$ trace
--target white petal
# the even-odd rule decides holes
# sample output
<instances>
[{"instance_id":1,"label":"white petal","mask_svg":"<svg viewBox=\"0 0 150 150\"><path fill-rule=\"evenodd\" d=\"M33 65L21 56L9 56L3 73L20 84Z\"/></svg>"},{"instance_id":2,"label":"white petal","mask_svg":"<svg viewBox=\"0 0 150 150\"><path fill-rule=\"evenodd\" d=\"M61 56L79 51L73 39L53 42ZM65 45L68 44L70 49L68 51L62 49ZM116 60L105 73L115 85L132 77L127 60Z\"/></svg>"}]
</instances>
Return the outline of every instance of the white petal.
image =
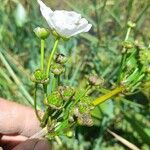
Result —
<instances>
[{"instance_id":1,"label":"white petal","mask_svg":"<svg viewBox=\"0 0 150 150\"><path fill-rule=\"evenodd\" d=\"M69 36L73 36L83 32L87 32L91 29L92 25L93 24L88 24L87 26L79 30L78 30L71 35Z\"/></svg>"},{"instance_id":2,"label":"white petal","mask_svg":"<svg viewBox=\"0 0 150 150\"><path fill-rule=\"evenodd\" d=\"M75 26L75 23L79 21L81 19L81 15L75 12L71 11L59 10L61 11L55 10L57 11L54 11L52 18L52 22L56 25L54 26L61 27L63 29L67 28L70 29L75 28L72 26Z\"/></svg>"},{"instance_id":3,"label":"white petal","mask_svg":"<svg viewBox=\"0 0 150 150\"><path fill-rule=\"evenodd\" d=\"M53 28L53 24L51 20L51 16L53 15L53 11L48 7L40 0L37 0L39 5L40 5L40 9L43 16L46 20L50 27Z\"/></svg>"},{"instance_id":4,"label":"white petal","mask_svg":"<svg viewBox=\"0 0 150 150\"><path fill-rule=\"evenodd\" d=\"M43 16L46 20L51 28L55 30L59 35L65 37L69 37L77 34L83 32L88 32L90 29L92 25L87 23L89 22L84 18L81 19L81 14L79 14L73 11L57 10L53 12L50 8L45 5L41 0L37 0L40 6L40 9Z\"/></svg>"}]
</instances>

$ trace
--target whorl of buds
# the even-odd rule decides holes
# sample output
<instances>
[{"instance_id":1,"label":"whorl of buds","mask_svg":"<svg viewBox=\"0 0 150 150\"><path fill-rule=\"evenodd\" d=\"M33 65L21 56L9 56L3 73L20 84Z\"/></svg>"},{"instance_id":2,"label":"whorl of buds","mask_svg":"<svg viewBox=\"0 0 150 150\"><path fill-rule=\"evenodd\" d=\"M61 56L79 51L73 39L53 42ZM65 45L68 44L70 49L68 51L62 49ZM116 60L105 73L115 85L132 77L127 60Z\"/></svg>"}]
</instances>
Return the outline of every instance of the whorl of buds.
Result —
<instances>
[{"instance_id":1,"label":"whorl of buds","mask_svg":"<svg viewBox=\"0 0 150 150\"><path fill-rule=\"evenodd\" d=\"M46 77L46 75L42 70L38 69L33 73L33 75L31 77L31 81L32 81L39 84L47 84L49 82L49 78Z\"/></svg>"},{"instance_id":2,"label":"whorl of buds","mask_svg":"<svg viewBox=\"0 0 150 150\"><path fill-rule=\"evenodd\" d=\"M38 27L34 29L34 31L37 37L41 39L46 39L49 35L50 34L49 30L44 28Z\"/></svg>"},{"instance_id":3,"label":"whorl of buds","mask_svg":"<svg viewBox=\"0 0 150 150\"><path fill-rule=\"evenodd\" d=\"M93 75L89 77L88 80L90 85L93 86L102 86L104 83L104 79L99 77L95 75Z\"/></svg>"}]
</instances>

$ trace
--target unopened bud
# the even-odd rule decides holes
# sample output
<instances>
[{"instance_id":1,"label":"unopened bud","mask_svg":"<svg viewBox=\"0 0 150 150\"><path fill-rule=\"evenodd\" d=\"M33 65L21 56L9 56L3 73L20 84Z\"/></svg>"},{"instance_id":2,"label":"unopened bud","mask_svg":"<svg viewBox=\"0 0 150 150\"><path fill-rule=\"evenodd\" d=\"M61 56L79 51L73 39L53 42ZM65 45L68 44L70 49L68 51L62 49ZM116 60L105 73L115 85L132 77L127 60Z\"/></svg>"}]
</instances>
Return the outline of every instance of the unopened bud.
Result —
<instances>
[{"instance_id":1,"label":"unopened bud","mask_svg":"<svg viewBox=\"0 0 150 150\"><path fill-rule=\"evenodd\" d=\"M127 23L128 27L133 28L137 25L131 21L130 21Z\"/></svg>"},{"instance_id":2,"label":"unopened bud","mask_svg":"<svg viewBox=\"0 0 150 150\"><path fill-rule=\"evenodd\" d=\"M37 37L41 39L46 39L49 35L50 34L49 30L44 28L38 27L34 29L34 31Z\"/></svg>"},{"instance_id":3,"label":"unopened bud","mask_svg":"<svg viewBox=\"0 0 150 150\"><path fill-rule=\"evenodd\" d=\"M73 137L73 131L69 130L71 131L67 131L66 136L70 138Z\"/></svg>"}]
</instances>

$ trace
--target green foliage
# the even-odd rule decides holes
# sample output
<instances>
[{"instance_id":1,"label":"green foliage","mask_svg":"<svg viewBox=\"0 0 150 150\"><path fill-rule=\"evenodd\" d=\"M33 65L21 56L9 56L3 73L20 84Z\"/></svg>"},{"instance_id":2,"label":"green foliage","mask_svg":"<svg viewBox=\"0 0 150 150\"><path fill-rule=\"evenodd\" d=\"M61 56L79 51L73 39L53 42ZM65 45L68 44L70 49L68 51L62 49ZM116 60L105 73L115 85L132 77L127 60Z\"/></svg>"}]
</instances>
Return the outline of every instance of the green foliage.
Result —
<instances>
[{"instance_id":1,"label":"green foliage","mask_svg":"<svg viewBox=\"0 0 150 150\"><path fill-rule=\"evenodd\" d=\"M122 54L122 45L128 49L126 64L126 69L130 76L131 77L122 75L122 78L126 79L136 87L137 85L134 81L143 77L139 65L146 64L148 68L143 68L149 70L149 54L150 48L144 49L150 45L149 17L150 9L149 10L150 4L149 0L145 0L141 1L137 0L111 0L85 0L81 1L65 0L61 2L60 9L72 9L80 13L89 20L89 21L94 26L90 32L79 36L81 38L76 37L70 40L66 43L58 47L58 51L69 58L65 65L64 65L66 69L59 82L63 83L64 85L74 87L62 89L63 95L59 94L55 92L50 95L48 100L43 100L42 95L38 95L38 106L42 107L44 102L53 105L59 104L56 106L59 107L62 105L62 95L65 102L66 101L73 96L76 99L81 96L86 90L82 90L87 84L85 80L86 77L92 74L96 74L107 81L104 85L105 88L110 89L114 86L114 82L117 80L118 72ZM40 14L36 1L27 1L23 0L19 1L0 0L0 54L0 96L9 99L25 104L29 104L32 103L33 91L33 84L31 84L29 74L32 74L33 70L36 70L40 64L39 59L39 39L35 37L33 30L36 26L48 27L46 23ZM150 74L140 85L137 92L133 94L128 93L125 97L119 96L115 98L115 101L110 100L97 107L92 113L95 126L89 128L80 126L72 133L77 135L70 138L62 136L63 148L66 149L95 149L126 149L125 144L121 144L107 132L107 128L111 130L137 146L138 147L144 150L149 149L150 129L149 115L150 111L149 107L150 95ZM91 121L88 115L87 107L79 103L78 111L79 123L84 124L85 122L84 118L88 117L89 123ZM127 22L131 20L136 23L136 26L132 32L127 42L122 44L127 30ZM100 88L96 91L93 87L88 93L90 96L95 97L109 92L105 89ZM46 56L48 57L53 42L53 38L51 35L47 40L47 45ZM56 9L59 4L59 0L54 1L56 2L46 0L52 8ZM62 126L56 129L60 132L67 127L67 121L64 120ZM81 102L86 102L91 101L89 97L83 97ZM74 93L74 88L81 89ZM53 99L53 94L57 94L57 101L55 95ZM82 114L86 109L87 113L83 115ZM53 146L58 147L54 141ZM61 60L57 58L57 64ZM133 54L138 59L133 58ZM64 114L64 118L69 114ZM141 51L138 51L140 46ZM47 88L52 89L52 87Z\"/></svg>"}]
</instances>

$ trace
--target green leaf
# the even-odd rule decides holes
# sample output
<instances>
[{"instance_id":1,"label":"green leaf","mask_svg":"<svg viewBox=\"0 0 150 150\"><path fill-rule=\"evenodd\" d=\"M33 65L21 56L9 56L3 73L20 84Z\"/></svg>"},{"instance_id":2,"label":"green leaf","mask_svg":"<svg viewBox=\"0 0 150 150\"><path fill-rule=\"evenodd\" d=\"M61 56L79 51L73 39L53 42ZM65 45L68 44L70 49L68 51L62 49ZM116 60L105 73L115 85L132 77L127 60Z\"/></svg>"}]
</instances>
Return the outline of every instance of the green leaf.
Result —
<instances>
[{"instance_id":1,"label":"green leaf","mask_svg":"<svg viewBox=\"0 0 150 150\"><path fill-rule=\"evenodd\" d=\"M140 123L135 117L131 115L129 116L128 114L124 112L126 120L128 121L134 130L138 133L142 140L144 142L148 144L150 144L150 139L149 141L150 137L144 130L143 131L144 127L140 125Z\"/></svg>"}]
</instances>

